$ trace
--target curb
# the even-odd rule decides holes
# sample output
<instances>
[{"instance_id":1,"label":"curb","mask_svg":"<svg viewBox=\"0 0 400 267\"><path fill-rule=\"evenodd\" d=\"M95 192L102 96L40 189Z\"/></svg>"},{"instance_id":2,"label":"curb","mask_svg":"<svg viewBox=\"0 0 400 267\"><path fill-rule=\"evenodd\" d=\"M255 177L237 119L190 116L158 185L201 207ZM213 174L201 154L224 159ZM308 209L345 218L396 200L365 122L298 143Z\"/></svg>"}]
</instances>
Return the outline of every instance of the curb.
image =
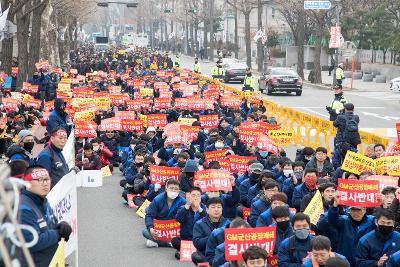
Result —
<instances>
[{"instance_id":1,"label":"curb","mask_svg":"<svg viewBox=\"0 0 400 267\"><path fill-rule=\"evenodd\" d=\"M332 91L332 85L320 84L314 84L308 81L304 81L304 85L308 85L307 86L315 89L326 90ZM344 86L343 91L352 91L357 90L356 88L350 89L352 88L345 87Z\"/></svg>"}]
</instances>

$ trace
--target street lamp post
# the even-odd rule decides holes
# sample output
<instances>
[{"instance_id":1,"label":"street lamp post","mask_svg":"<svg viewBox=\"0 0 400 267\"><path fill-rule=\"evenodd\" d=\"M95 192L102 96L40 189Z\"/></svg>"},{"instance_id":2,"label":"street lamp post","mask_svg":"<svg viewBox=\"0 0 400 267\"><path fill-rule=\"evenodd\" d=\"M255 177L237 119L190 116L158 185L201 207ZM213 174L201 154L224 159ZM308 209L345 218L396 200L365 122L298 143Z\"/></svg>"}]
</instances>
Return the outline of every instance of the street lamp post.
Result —
<instances>
[{"instance_id":1,"label":"street lamp post","mask_svg":"<svg viewBox=\"0 0 400 267\"><path fill-rule=\"evenodd\" d=\"M335 65L333 77L333 83L335 86L336 82L336 70L338 66L339 62L339 48L337 48L335 52ZM340 25L340 8L341 0L335 0L336 2L336 26L339 27Z\"/></svg>"}]
</instances>

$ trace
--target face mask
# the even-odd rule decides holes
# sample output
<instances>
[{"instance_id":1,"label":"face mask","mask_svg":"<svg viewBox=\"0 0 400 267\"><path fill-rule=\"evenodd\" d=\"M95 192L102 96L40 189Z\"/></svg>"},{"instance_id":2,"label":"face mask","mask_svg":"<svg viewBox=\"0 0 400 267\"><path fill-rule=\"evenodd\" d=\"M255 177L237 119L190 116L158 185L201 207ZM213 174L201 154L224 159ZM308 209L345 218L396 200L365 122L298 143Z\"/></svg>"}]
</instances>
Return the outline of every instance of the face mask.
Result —
<instances>
[{"instance_id":1,"label":"face mask","mask_svg":"<svg viewBox=\"0 0 400 267\"><path fill-rule=\"evenodd\" d=\"M265 151L260 151L259 153L262 158L266 158L267 157L269 152Z\"/></svg>"},{"instance_id":2,"label":"face mask","mask_svg":"<svg viewBox=\"0 0 400 267\"><path fill-rule=\"evenodd\" d=\"M38 78L38 75L34 75L33 78L36 79Z\"/></svg>"},{"instance_id":3,"label":"face mask","mask_svg":"<svg viewBox=\"0 0 400 267\"><path fill-rule=\"evenodd\" d=\"M93 149L94 151L98 151L100 147L98 146L93 146Z\"/></svg>"},{"instance_id":4,"label":"face mask","mask_svg":"<svg viewBox=\"0 0 400 267\"><path fill-rule=\"evenodd\" d=\"M312 159L312 156L305 156L305 159L309 161L310 160Z\"/></svg>"},{"instance_id":5,"label":"face mask","mask_svg":"<svg viewBox=\"0 0 400 267\"><path fill-rule=\"evenodd\" d=\"M284 176L289 177L293 174L293 170L283 170L283 172Z\"/></svg>"},{"instance_id":6,"label":"face mask","mask_svg":"<svg viewBox=\"0 0 400 267\"><path fill-rule=\"evenodd\" d=\"M143 162L138 162L140 163L135 163L135 166L138 168L142 167L144 164Z\"/></svg>"},{"instance_id":7,"label":"face mask","mask_svg":"<svg viewBox=\"0 0 400 267\"><path fill-rule=\"evenodd\" d=\"M294 176L295 176L297 180L301 180L303 176L303 172L301 171L296 171L294 172Z\"/></svg>"},{"instance_id":8,"label":"face mask","mask_svg":"<svg viewBox=\"0 0 400 267\"><path fill-rule=\"evenodd\" d=\"M289 227L290 225L290 221L280 221L282 222L278 222L276 223L278 228L282 230L282 231L286 231Z\"/></svg>"},{"instance_id":9,"label":"face mask","mask_svg":"<svg viewBox=\"0 0 400 267\"><path fill-rule=\"evenodd\" d=\"M224 146L225 145L221 142L216 142L215 145L216 148L219 149L223 148Z\"/></svg>"},{"instance_id":10,"label":"face mask","mask_svg":"<svg viewBox=\"0 0 400 267\"><path fill-rule=\"evenodd\" d=\"M130 145L131 149L134 150L135 149L135 145Z\"/></svg>"},{"instance_id":11,"label":"face mask","mask_svg":"<svg viewBox=\"0 0 400 267\"><path fill-rule=\"evenodd\" d=\"M308 177L306 178L304 184L305 182L306 187L310 190L312 190L316 188L317 177L315 176L311 177Z\"/></svg>"},{"instance_id":12,"label":"face mask","mask_svg":"<svg viewBox=\"0 0 400 267\"><path fill-rule=\"evenodd\" d=\"M260 174L256 173L251 173L250 178L251 181L254 182L258 181Z\"/></svg>"},{"instance_id":13,"label":"face mask","mask_svg":"<svg viewBox=\"0 0 400 267\"><path fill-rule=\"evenodd\" d=\"M186 163L187 162L178 162L178 167L183 168L185 167Z\"/></svg>"},{"instance_id":14,"label":"face mask","mask_svg":"<svg viewBox=\"0 0 400 267\"><path fill-rule=\"evenodd\" d=\"M29 152L31 152L34 146L34 142L27 142L23 144L24 149Z\"/></svg>"},{"instance_id":15,"label":"face mask","mask_svg":"<svg viewBox=\"0 0 400 267\"><path fill-rule=\"evenodd\" d=\"M207 194L209 198L219 197L219 192L208 192Z\"/></svg>"},{"instance_id":16,"label":"face mask","mask_svg":"<svg viewBox=\"0 0 400 267\"><path fill-rule=\"evenodd\" d=\"M180 192L171 192L167 191L167 197L171 199L174 199L178 197L179 193Z\"/></svg>"},{"instance_id":17,"label":"face mask","mask_svg":"<svg viewBox=\"0 0 400 267\"><path fill-rule=\"evenodd\" d=\"M377 225L377 229L380 234L384 237L386 238L393 232L393 228L395 227L391 226Z\"/></svg>"},{"instance_id":18,"label":"face mask","mask_svg":"<svg viewBox=\"0 0 400 267\"><path fill-rule=\"evenodd\" d=\"M297 229L299 230L295 230L295 235L298 239L303 240L307 239L309 235L309 230L307 229Z\"/></svg>"}]
</instances>

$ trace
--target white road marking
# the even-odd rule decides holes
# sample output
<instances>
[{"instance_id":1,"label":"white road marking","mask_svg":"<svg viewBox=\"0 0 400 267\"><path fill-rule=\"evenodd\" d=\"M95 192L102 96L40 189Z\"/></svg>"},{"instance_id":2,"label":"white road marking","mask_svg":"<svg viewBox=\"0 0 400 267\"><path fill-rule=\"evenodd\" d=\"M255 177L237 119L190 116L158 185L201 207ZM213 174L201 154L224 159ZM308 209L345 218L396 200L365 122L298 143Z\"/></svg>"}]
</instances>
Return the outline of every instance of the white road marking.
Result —
<instances>
[{"instance_id":1,"label":"white road marking","mask_svg":"<svg viewBox=\"0 0 400 267\"><path fill-rule=\"evenodd\" d=\"M400 120L400 117L384 116L379 115L379 114L367 112L362 112L364 115L369 116L375 117L381 119L388 121L393 120L397 121Z\"/></svg>"},{"instance_id":2,"label":"white road marking","mask_svg":"<svg viewBox=\"0 0 400 267\"><path fill-rule=\"evenodd\" d=\"M289 108L307 109L325 109L325 107L291 107ZM385 107L359 107L357 106L354 108L359 109L385 109Z\"/></svg>"},{"instance_id":3,"label":"white road marking","mask_svg":"<svg viewBox=\"0 0 400 267\"><path fill-rule=\"evenodd\" d=\"M302 109L312 113L314 113L320 116L327 118L329 118L329 116L325 114L315 111L310 108L307 108L303 107Z\"/></svg>"}]
</instances>

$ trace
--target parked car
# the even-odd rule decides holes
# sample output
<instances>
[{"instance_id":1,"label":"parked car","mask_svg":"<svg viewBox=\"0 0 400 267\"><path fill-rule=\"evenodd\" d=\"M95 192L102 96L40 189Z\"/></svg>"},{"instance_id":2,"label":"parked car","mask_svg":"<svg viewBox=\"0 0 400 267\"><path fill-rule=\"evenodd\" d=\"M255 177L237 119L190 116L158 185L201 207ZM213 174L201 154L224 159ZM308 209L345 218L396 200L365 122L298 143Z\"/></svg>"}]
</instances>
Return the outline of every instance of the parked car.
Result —
<instances>
[{"instance_id":1,"label":"parked car","mask_svg":"<svg viewBox=\"0 0 400 267\"><path fill-rule=\"evenodd\" d=\"M228 59L223 59L223 66L225 70L225 73L224 82L227 83L231 81L239 81L243 84L246 75L246 71L247 67L246 63L241 62L236 59L232 59L230 58Z\"/></svg>"},{"instance_id":2,"label":"parked car","mask_svg":"<svg viewBox=\"0 0 400 267\"><path fill-rule=\"evenodd\" d=\"M262 93L267 90L267 95L270 95L275 92L285 92L290 93L295 92L297 96L301 96L302 92L303 81L296 71L290 68L271 68L264 74L260 77L259 82L259 89Z\"/></svg>"},{"instance_id":3,"label":"parked car","mask_svg":"<svg viewBox=\"0 0 400 267\"><path fill-rule=\"evenodd\" d=\"M399 77L392 79L390 82L390 90L392 90L394 92L400 92L400 77Z\"/></svg>"}]
</instances>

